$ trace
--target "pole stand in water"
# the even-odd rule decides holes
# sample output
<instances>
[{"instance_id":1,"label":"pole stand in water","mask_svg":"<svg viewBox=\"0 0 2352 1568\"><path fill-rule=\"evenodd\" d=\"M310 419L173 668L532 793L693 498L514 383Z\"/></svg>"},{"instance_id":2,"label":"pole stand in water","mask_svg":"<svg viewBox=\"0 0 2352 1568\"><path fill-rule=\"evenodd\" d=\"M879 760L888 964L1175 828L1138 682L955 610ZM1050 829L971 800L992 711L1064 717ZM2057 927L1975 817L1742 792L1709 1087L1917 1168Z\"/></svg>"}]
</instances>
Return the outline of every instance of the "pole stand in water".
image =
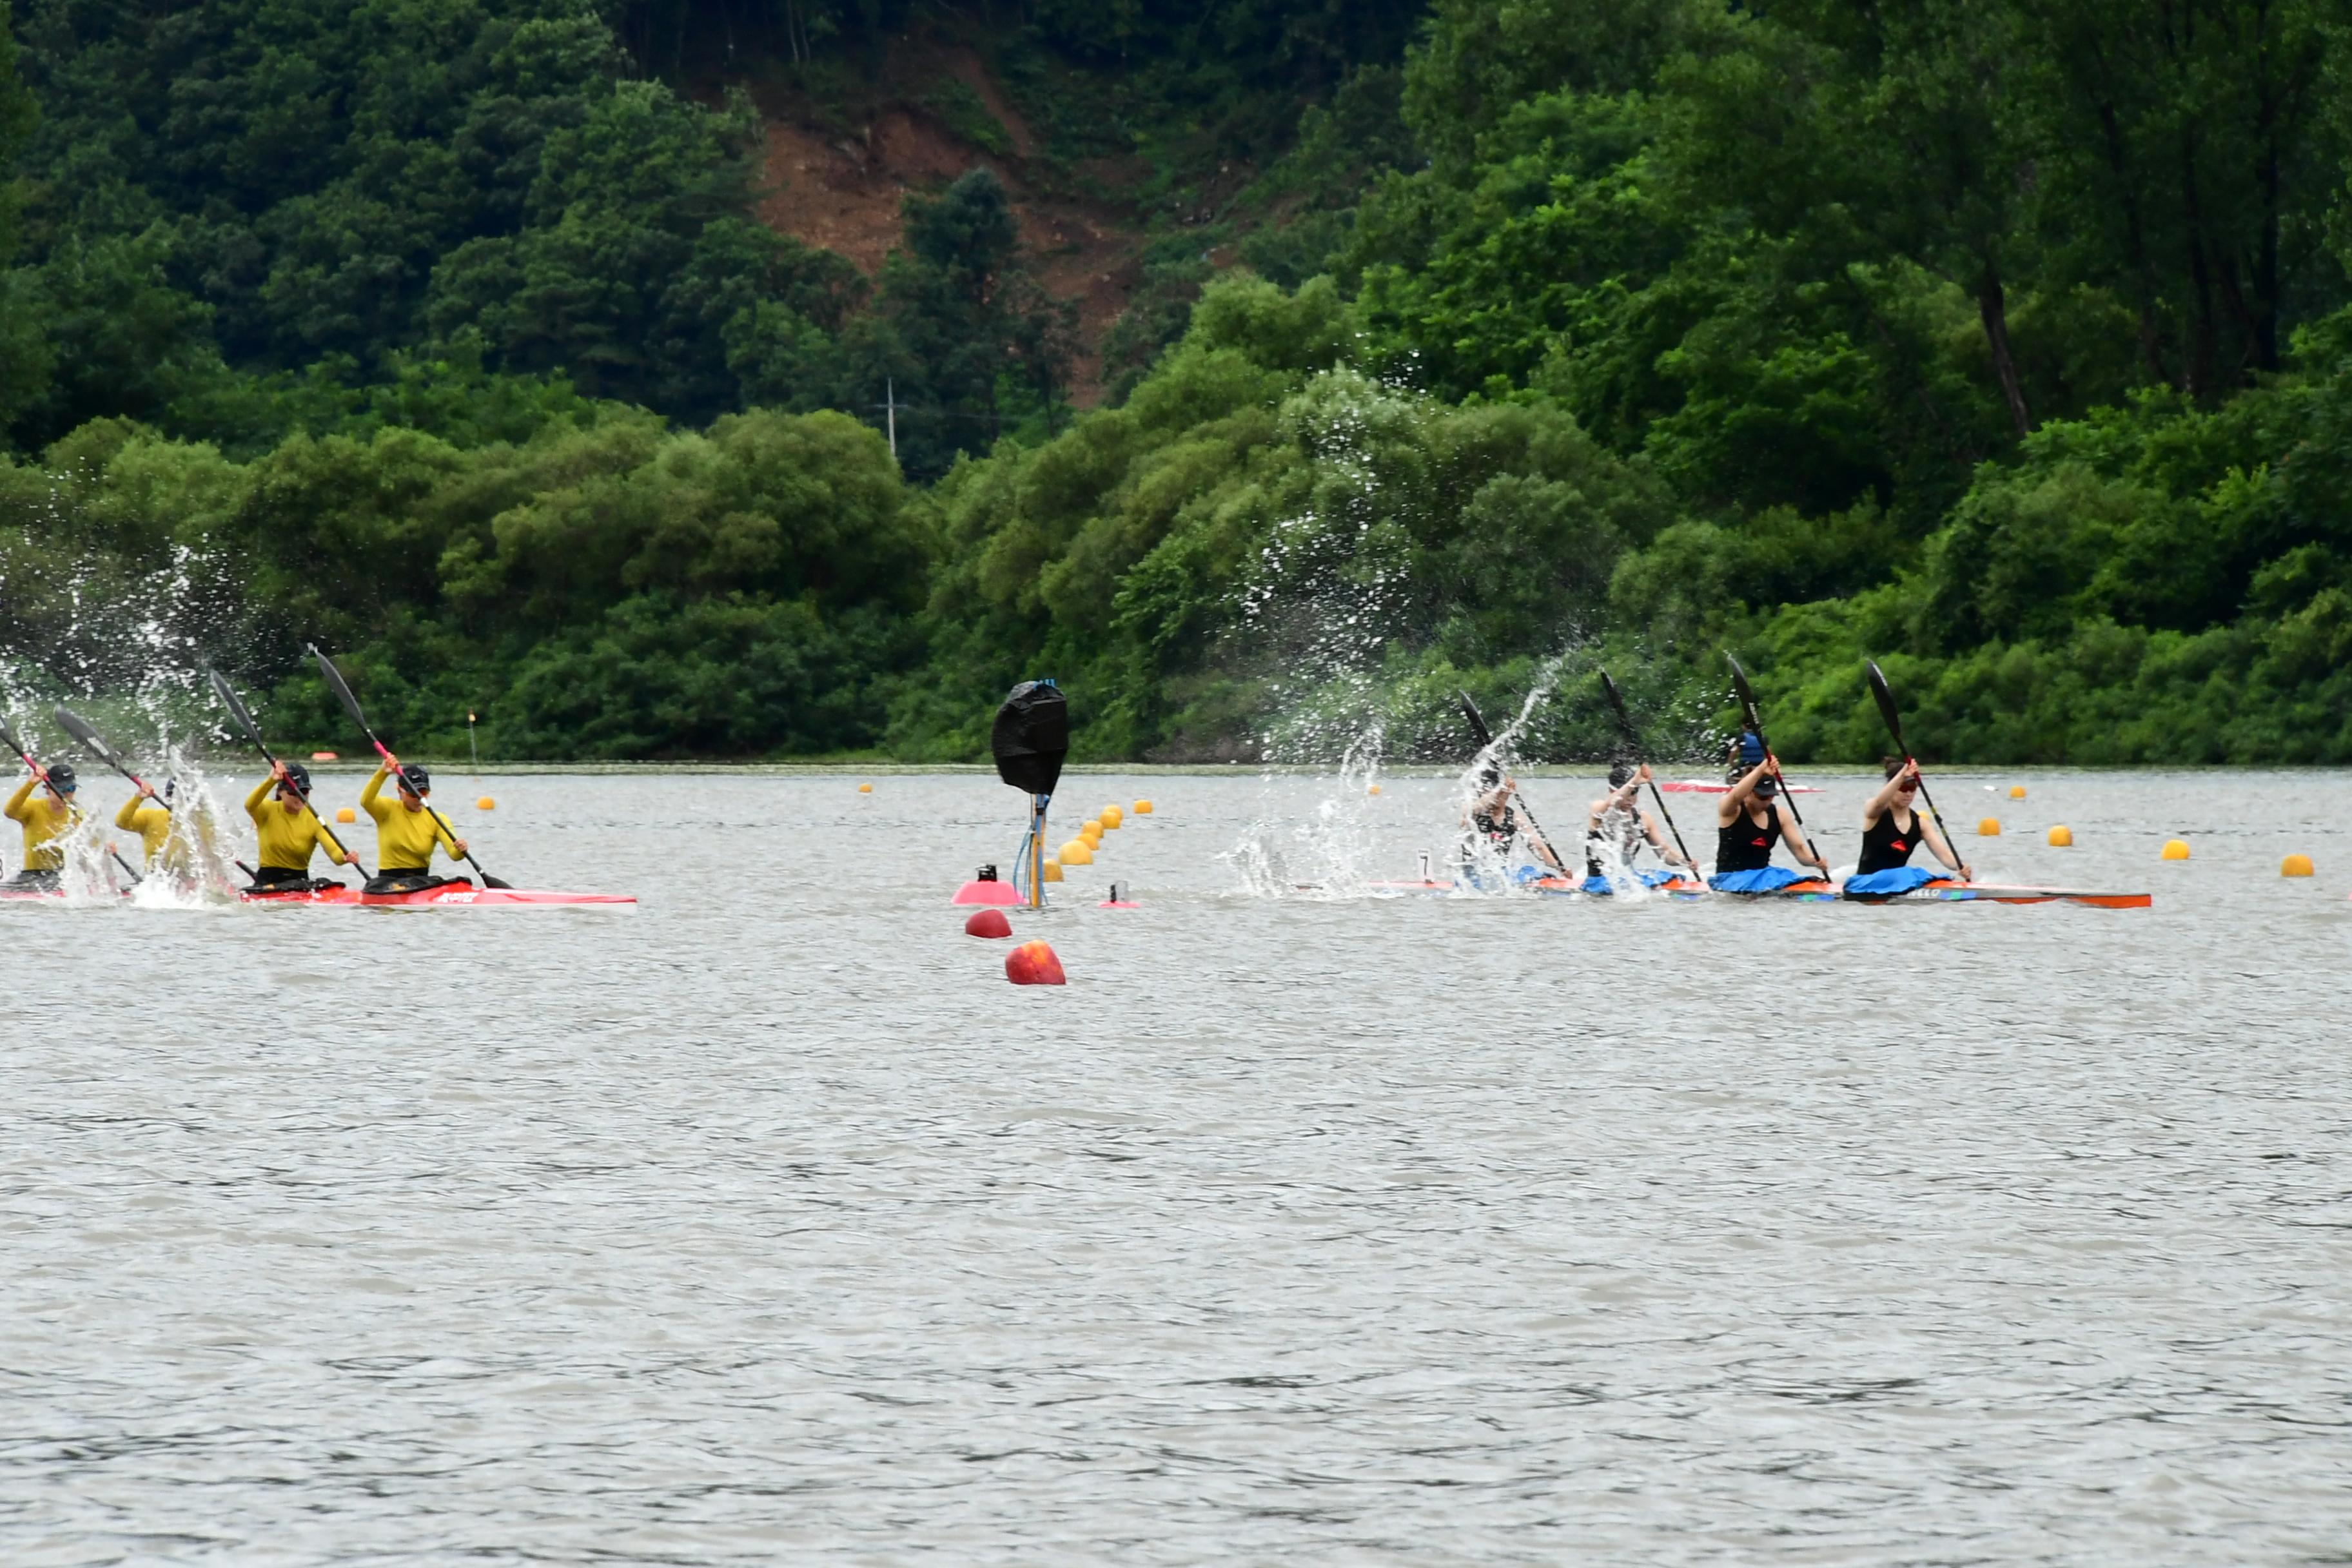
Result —
<instances>
[{"instance_id":1,"label":"pole stand in water","mask_svg":"<svg viewBox=\"0 0 2352 1568\"><path fill-rule=\"evenodd\" d=\"M1045 904L1045 823L1048 806L1066 754L1068 742L1067 701L1052 679L1024 682L1013 689L998 710L992 727L991 750L1001 780L1030 796L1028 832L1022 847L1016 888L1023 896L1013 900L1036 909Z\"/></svg>"}]
</instances>

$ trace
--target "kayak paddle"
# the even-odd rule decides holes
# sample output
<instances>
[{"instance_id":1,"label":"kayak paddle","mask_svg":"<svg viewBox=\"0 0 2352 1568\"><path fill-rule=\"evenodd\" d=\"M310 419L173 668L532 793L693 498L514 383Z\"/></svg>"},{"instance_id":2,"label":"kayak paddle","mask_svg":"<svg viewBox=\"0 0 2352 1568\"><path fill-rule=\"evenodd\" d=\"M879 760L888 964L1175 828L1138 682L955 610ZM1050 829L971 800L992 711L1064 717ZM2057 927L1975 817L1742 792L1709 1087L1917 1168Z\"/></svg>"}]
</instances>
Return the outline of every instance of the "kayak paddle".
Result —
<instances>
[{"instance_id":1,"label":"kayak paddle","mask_svg":"<svg viewBox=\"0 0 2352 1568\"><path fill-rule=\"evenodd\" d=\"M214 690L231 717L260 755L277 771L281 765L264 742L257 725L232 687L217 670L207 668L206 673ZM334 849L365 879L371 874L335 836L312 804L309 794L289 776L281 780L282 786L292 790L306 810L310 812L320 834Z\"/></svg>"},{"instance_id":2,"label":"kayak paddle","mask_svg":"<svg viewBox=\"0 0 2352 1568\"><path fill-rule=\"evenodd\" d=\"M97 759L131 782L144 796L168 813L172 806L131 770L117 753L112 751L88 722L60 704L52 710L58 722Z\"/></svg>"},{"instance_id":3,"label":"kayak paddle","mask_svg":"<svg viewBox=\"0 0 2352 1568\"><path fill-rule=\"evenodd\" d=\"M0 740L19 758L53 796L63 802L65 795L51 783L47 771L36 762L13 731L0 724ZM144 879L119 853L110 848L110 855L135 884Z\"/></svg>"},{"instance_id":4,"label":"kayak paddle","mask_svg":"<svg viewBox=\"0 0 2352 1568\"><path fill-rule=\"evenodd\" d=\"M1865 660L1868 679L1881 713L1897 749L1918 779L1921 798L1928 805L1931 816L1955 859L1958 858L1957 847L1921 775L1917 775L1917 764L1903 736L1898 710L1885 678L1874 661Z\"/></svg>"},{"instance_id":5,"label":"kayak paddle","mask_svg":"<svg viewBox=\"0 0 2352 1568\"><path fill-rule=\"evenodd\" d=\"M382 759L389 764L392 755L372 730L354 695L331 661L314 643L307 646L330 688L337 696L349 715ZM480 878L485 888L509 890L513 885L487 874L468 850L463 858ZM458 838L454 830L438 811L420 796L420 803L453 843Z\"/></svg>"},{"instance_id":6,"label":"kayak paddle","mask_svg":"<svg viewBox=\"0 0 2352 1568\"><path fill-rule=\"evenodd\" d=\"M1743 668L1727 649L1725 656L1731 670L1737 693L1742 706L1747 727L1756 734L1770 763L1773 777L1780 786L1779 796L1787 805L1797 827L1806 839L1806 847L1812 852L1813 862L1825 868L1825 858L1811 842L1812 836L1804 822L1762 729L1757 705Z\"/></svg>"},{"instance_id":7,"label":"kayak paddle","mask_svg":"<svg viewBox=\"0 0 2352 1568\"><path fill-rule=\"evenodd\" d=\"M1549 853L1552 868L1564 877L1570 875L1557 847L1540 826L1527 801L1524 792L1515 786L1513 792L1518 798L1518 808L1526 817L1529 827ZM1474 701L1465 689L1459 692L1461 708L1482 752L1491 750L1496 742ZM1501 759L1497 756L1495 763L1500 768Z\"/></svg>"},{"instance_id":8,"label":"kayak paddle","mask_svg":"<svg viewBox=\"0 0 2352 1568\"><path fill-rule=\"evenodd\" d=\"M1618 688L1604 668L1599 674L1603 690L1619 723L1634 752L1636 763L1645 761L1642 740L1630 717ZM1696 866L1654 778L1650 782L1650 792L1686 864L1696 869Z\"/></svg>"}]
</instances>

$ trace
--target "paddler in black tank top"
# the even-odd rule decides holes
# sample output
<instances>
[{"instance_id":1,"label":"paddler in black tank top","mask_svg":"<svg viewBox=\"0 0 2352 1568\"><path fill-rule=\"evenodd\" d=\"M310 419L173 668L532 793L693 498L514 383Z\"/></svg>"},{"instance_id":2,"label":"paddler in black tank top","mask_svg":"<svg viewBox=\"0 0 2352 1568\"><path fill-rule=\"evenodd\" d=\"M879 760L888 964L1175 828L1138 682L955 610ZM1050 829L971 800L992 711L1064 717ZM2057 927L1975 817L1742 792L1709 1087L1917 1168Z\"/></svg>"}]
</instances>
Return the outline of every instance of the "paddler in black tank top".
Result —
<instances>
[{"instance_id":1,"label":"paddler in black tank top","mask_svg":"<svg viewBox=\"0 0 2352 1568\"><path fill-rule=\"evenodd\" d=\"M1882 760L1887 781L1864 807L1863 850L1855 872L1856 878L1907 866L1914 849L1924 841L1935 857L1964 880L1974 880L1972 868L1947 844L1931 819L1918 815L1914 806L1920 783L1916 764L1891 755Z\"/></svg>"},{"instance_id":2,"label":"paddler in black tank top","mask_svg":"<svg viewBox=\"0 0 2352 1568\"><path fill-rule=\"evenodd\" d=\"M1550 870L1565 875L1565 867L1548 842L1513 805L1517 786L1498 763L1489 763L1479 772L1478 791L1464 813L1464 825L1470 834L1484 841L1487 852L1498 859L1507 860L1517 841L1523 837L1535 858Z\"/></svg>"},{"instance_id":3,"label":"paddler in black tank top","mask_svg":"<svg viewBox=\"0 0 2352 1568\"><path fill-rule=\"evenodd\" d=\"M1826 879L1830 871L1824 860L1808 858L1806 838L1796 827L1785 802L1780 798L1774 763L1753 731L1742 731L1736 758L1727 772L1730 787L1717 803L1718 843L1710 884L1723 886L1723 879L1738 873L1739 880L1723 889L1727 891L1760 892L1801 879L1770 864L1774 842L1785 842L1794 857ZM1774 878L1757 878L1754 873L1777 872Z\"/></svg>"},{"instance_id":4,"label":"paddler in black tank top","mask_svg":"<svg viewBox=\"0 0 2352 1568\"><path fill-rule=\"evenodd\" d=\"M1664 862L1686 868L1695 879L1698 868L1665 840L1656 818L1638 805L1640 792L1654 777L1647 764L1614 763L1609 775L1610 792L1589 806L1586 840L1586 890L1608 891L1601 848L1612 846L1623 870L1654 886L1666 879L1664 873L1643 874L1635 870L1634 860L1645 842ZM1591 886L1596 879L1603 883L1599 889Z\"/></svg>"}]
</instances>

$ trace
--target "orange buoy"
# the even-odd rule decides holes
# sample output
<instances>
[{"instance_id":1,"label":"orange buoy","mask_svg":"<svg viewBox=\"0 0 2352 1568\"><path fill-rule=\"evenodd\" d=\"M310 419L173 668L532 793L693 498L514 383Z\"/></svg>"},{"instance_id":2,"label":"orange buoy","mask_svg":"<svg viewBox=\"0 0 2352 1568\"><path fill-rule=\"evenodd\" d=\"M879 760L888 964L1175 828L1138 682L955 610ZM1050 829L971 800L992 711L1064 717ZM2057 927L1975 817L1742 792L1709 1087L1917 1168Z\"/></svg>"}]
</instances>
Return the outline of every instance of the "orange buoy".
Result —
<instances>
[{"instance_id":1,"label":"orange buoy","mask_svg":"<svg viewBox=\"0 0 2352 1568\"><path fill-rule=\"evenodd\" d=\"M1066 978L1058 957L1049 944L1042 941L1032 941L1020 945L1008 953L1005 962L1006 976L1011 983L1021 985L1061 985L1066 984Z\"/></svg>"},{"instance_id":2,"label":"orange buoy","mask_svg":"<svg viewBox=\"0 0 2352 1568\"><path fill-rule=\"evenodd\" d=\"M1379 795L1381 792L1381 786L1377 784L1372 784L1368 786L1367 792L1369 795Z\"/></svg>"},{"instance_id":3,"label":"orange buoy","mask_svg":"<svg viewBox=\"0 0 2352 1568\"><path fill-rule=\"evenodd\" d=\"M2047 842L2051 847L2072 847L2073 837L2070 827L2063 826L2054 826L2048 830Z\"/></svg>"},{"instance_id":4,"label":"orange buoy","mask_svg":"<svg viewBox=\"0 0 2352 1568\"><path fill-rule=\"evenodd\" d=\"M2022 785L2011 785L2008 792L2010 799L2027 799L2027 788Z\"/></svg>"},{"instance_id":5,"label":"orange buoy","mask_svg":"<svg viewBox=\"0 0 2352 1568\"><path fill-rule=\"evenodd\" d=\"M356 814L352 807L346 806L337 809L335 816L338 824L348 825L355 823Z\"/></svg>"},{"instance_id":6,"label":"orange buoy","mask_svg":"<svg viewBox=\"0 0 2352 1568\"><path fill-rule=\"evenodd\" d=\"M1134 815L1140 816L1152 815L1154 809L1152 802L1147 799L1138 799L1133 803L1132 809Z\"/></svg>"},{"instance_id":7,"label":"orange buoy","mask_svg":"<svg viewBox=\"0 0 2352 1568\"><path fill-rule=\"evenodd\" d=\"M310 755L310 760L317 762L331 762L338 760L338 753L332 751L314 751Z\"/></svg>"},{"instance_id":8,"label":"orange buoy","mask_svg":"<svg viewBox=\"0 0 2352 1568\"><path fill-rule=\"evenodd\" d=\"M968 935L982 938L1008 938L1013 934L1010 922L1000 908L984 907L975 910L965 923L964 930Z\"/></svg>"},{"instance_id":9,"label":"orange buoy","mask_svg":"<svg viewBox=\"0 0 2352 1568\"><path fill-rule=\"evenodd\" d=\"M1978 826L1978 836L1990 837L2001 836L2001 826L1998 818L1987 817L1980 820Z\"/></svg>"},{"instance_id":10,"label":"orange buoy","mask_svg":"<svg viewBox=\"0 0 2352 1568\"><path fill-rule=\"evenodd\" d=\"M1059 863L1065 867L1091 865L1093 858L1092 846L1084 837L1066 842L1056 854Z\"/></svg>"},{"instance_id":11,"label":"orange buoy","mask_svg":"<svg viewBox=\"0 0 2352 1568\"><path fill-rule=\"evenodd\" d=\"M2315 875L2314 864L2310 857L2298 853L2287 855L2282 863L2280 875L2288 878L2308 878Z\"/></svg>"},{"instance_id":12,"label":"orange buoy","mask_svg":"<svg viewBox=\"0 0 2352 1568\"><path fill-rule=\"evenodd\" d=\"M2165 841L2160 852L2160 858L2168 861L2179 860L2185 861L2190 858L2190 847L2185 840L2174 838Z\"/></svg>"},{"instance_id":13,"label":"orange buoy","mask_svg":"<svg viewBox=\"0 0 2352 1568\"><path fill-rule=\"evenodd\" d=\"M477 809L487 812L494 810L496 805L494 798L485 795L476 801Z\"/></svg>"},{"instance_id":14,"label":"orange buoy","mask_svg":"<svg viewBox=\"0 0 2352 1568\"><path fill-rule=\"evenodd\" d=\"M875 792L872 783L861 783L858 786L858 792L862 795L870 795Z\"/></svg>"},{"instance_id":15,"label":"orange buoy","mask_svg":"<svg viewBox=\"0 0 2352 1568\"><path fill-rule=\"evenodd\" d=\"M1108 805L1101 809L1097 818L1107 830L1116 830L1122 825L1123 814L1117 805Z\"/></svg>"}]
</instances>

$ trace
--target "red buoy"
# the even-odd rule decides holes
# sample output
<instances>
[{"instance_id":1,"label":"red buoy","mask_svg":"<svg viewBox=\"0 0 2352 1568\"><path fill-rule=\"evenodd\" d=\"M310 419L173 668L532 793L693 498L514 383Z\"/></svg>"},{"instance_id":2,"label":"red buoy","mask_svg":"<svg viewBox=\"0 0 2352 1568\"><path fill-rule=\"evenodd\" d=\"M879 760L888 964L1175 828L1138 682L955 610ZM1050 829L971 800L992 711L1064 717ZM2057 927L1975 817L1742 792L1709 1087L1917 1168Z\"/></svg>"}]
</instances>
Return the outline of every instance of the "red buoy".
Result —
<instances>
[{"instance_id":1,"label":"red buoy","mask_svg":"<svg viewBox=\"0 0 2352 1568\"><path fill-rule=\"evenodd\" d=\"M1013 934L1009 921L1001 909L989 907L976 910L967 921L964 929L968 935L982 938L1007 938Z\"/></svg>"},{"instance_id":2,"label":"red buoy","mask_svg":"<svg viewBox=\"0 0 2352 1568\"><path fill-rule=\"evenodd\" d=\"M1066 978L1057 956L1050 946L1043 941L1032 941L1016 947L1006 956L1005 968L1008 980L1016 984L1061 985L1066 984Z\"/></svg>"}]
</instances>

